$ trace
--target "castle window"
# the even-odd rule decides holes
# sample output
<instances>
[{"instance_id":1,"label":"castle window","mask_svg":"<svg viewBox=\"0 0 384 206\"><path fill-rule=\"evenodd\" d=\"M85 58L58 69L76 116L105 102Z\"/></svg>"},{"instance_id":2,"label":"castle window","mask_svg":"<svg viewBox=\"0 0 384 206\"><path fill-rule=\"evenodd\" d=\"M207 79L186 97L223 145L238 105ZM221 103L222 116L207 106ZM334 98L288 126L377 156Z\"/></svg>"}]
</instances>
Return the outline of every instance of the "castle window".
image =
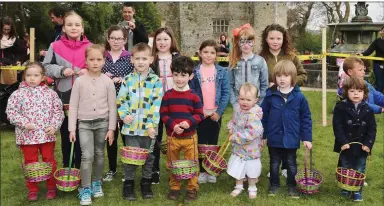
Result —
<instances>
[{"instance_id":1,"label":"castle window","mask_svg":"<svg viewBox=\"0 0 384 206\"><path fill-rule=\"evenodd\" d=\"M216 34L227 33L228 35L229 24L229 20L227 19L213 19L213 33Z\"/></svg>"}]
</instances>

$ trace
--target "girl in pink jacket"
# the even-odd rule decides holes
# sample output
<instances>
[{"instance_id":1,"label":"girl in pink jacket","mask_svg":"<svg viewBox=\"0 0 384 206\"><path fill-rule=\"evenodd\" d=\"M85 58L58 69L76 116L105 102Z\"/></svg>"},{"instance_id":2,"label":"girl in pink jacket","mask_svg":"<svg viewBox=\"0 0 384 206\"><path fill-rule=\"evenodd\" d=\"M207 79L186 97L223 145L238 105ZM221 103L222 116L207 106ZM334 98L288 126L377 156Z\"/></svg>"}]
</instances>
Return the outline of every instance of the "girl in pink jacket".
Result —
<instances>
[{"instance_id":1,"label":"girl in pink jacket","mask_svg":"<svg viewBox=\"0 0 384 206\"><path fill-rule=\"evenodd\" d=\"M47 190L46 199L54 199L56 196L56 188L53 174L56 170L56 161L54 157L54 151L56 138L55 133L60 127L64 119L64 113L62 109L62 104L56 92L48 88L46 84L42 82L44 80L45 70L41 63L37 62L33 62L28 64L24 72L24 80L16 91L9 97L6 113L11 124L15 125L16 139L16 144L19 145L24 155L24 164L38 162L38 151L42 156L42 161L52 163L52 171L50 179L48 179L46 184ZM30 182L26 181L28 192L28 200L33 201L37 200L38 196L38 184L35 182Z\"/></svg>"}]
</instances>

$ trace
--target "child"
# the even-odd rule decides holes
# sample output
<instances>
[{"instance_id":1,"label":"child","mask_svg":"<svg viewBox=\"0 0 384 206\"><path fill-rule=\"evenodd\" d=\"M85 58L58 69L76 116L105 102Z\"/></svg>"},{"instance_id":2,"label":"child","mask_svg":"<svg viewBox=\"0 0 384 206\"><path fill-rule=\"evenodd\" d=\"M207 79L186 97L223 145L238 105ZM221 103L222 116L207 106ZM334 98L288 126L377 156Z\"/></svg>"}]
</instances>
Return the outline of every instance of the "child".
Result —
<instances>
[{"instance_id":1,"label":"child","mask_svg":"<svg viewBox=\"0 0 384 206\"><path fill-rule=\"evenodd\" d=\"M52 163L52 173L46 183L47 190L46 199L54 199L56 196L56 188L55 181L53 174L56 170L56 161L54 155L55 144L56 138L55 133L60 127L64 118L64 114L62 108L62 104L57 94L53 91L49 89L47 85L43 83L45 72L44 67L38 62L28 63L24 72L24 80L20 85L19 89L12 93L8 101L6 113L10 122L15 125L16 139L16 144L19 145L24 155L24 164L38 162L38 150L42 156L42 161ZM38 198L38 183L26 181L26 185L28 189L28 201L36 201Z\"/></svg>"},{"instance_id":2,"label":"child","mask_svg":"<svg viewBox=\"0 0 384 206\"><path fill-rule=\"evenodd\" d=\"M76 78L82 75L86 74L87 70L85 66L85 52L87 47L91 44L83 34L84 32L84 25L83 20L75 11L71 11L66 13L63 20L63 29L64 35L62 35L60 40L52 43L44 59L43 64L46 70L47 76L55 79L55 89L64 105L64 111L66 115L62 126L60 130L61 136L61 145L63 160L63 167L73 167L69 165L70 153L71 145L69 139L68 122L68 118L67 114L68 110L68 106L70 99L72 87ZM73 162L76 168L80 168L81 158L80 140L75 142L74 158ZM76 136L79 137L78 130Z\"/></svg>"},{"instance_id":3,"label":"child","mask_svg":"<svg viewBox=\"0 0 384 206\"><path fill-rule=\"evenodd\" d=\"M255 46L255 31L248 23L242 26L233 30L233 46L229 58L229 64L230 72L229 70L230 82L230 101L233 106L237 103L240 88L244 83L249 82L256 86L259 92L259 100L258 104L260 105L265 95L266 90L268 87L268 70L267 65L264 59L260 56L254 53L256 48Z\"/></svg>"},{"instance_id":4,"label":"child","mask_svg":"<svg viewBox=\"0 0 384 206\"><path fill-rule=\"evenodd\" d=\"M68 129L70 132L70 141L73 142L79 137L82 154L82 158L80 170L81 180L81 189L79 195L81 205L90 205L92 202L91 196L96 197L100 197L104 195L101 185L102 172L104 167L104 155L105 139L111 145L114 139L114 131L116 127L116 91L112 80L107 76L101 72L105 62L105 49L100 45L92 45L86 49L85 57L89 72L75 80L70 100ZM91 182L91 172L93 161L94 163L92 185ZM78 120L78 124L79 136L76 135L77 123Z\"/></svg>"},{"instance_id":5,"label":"child","mask_svg":"<svg viewBox=\"0 0 384 206\"><path fill-rule=\"evenodd\" d=\"M189 88L188 81L193 78L193 73L194 63L189 57L181 56L173 60L171 65L171 69L173 76L173 88L167 91L164 95L161 106L160 112L161 118L166 127L167 137L167 143L168 147L167 152L167 165L169 165L171 161L179 160L180 151L183 151L184 155L184 159L198 161L197 137L196 132L196 128L203 118L203 106L198 95ZM187 192L184 201L187 203L196 199L197 198L198 184L198 179L196 176L188 180ZM170 177L169 181L170 191L167 197L171 200L177 200L180 193L181 181L176 179L170 171Z\"/></svg>"},{"instance_id":6,"label":"child","mask_svg":"<svg viewBox=\"0 0 384 206\"><path fill-rule=\"evenodd\" d=\"M364 62L359 58L357 57L346 57L343 64L343 69L346 74L351 77L357 77L364 80L365 72ZM369 91L367 95L368 95L368 98L364 99L375 114L379 114L384 112L384 95L380 92L375 90L373 86L369 83L367 81L365 82L367 86ZM341 95L342 95L343 90L338 90L340 96Z\"/></svg>"},{"instance_id":7,"label":"child","mask_svg":"<svg viewBox=\"0 0 384 206\"><path fill-rule=\"evenodd\" d=\"M270 158L270 181L269 196L275 196L279 188L279 167L281 162L287 165L287 175L288 195L293 198L299 198L296 188L295 176L297 172L296 156L296 152L300 145L300 139L302 140L305 147L311 150L312 146L312 126L311 113L306 99L297 85L297 70L293 62L289 60L281 60L274 68L272 74L274 85L268 89L265 99L262 104L263 114L262 122L264 129L264 139L267 139Z\"/></svg>"},{"instance_id":8,"label":"child","mask_svg":"<svg viewBox=\"0 0 384 206\"><path fill-rule=\"evenodd\" d=\"M153 146L154 140L156 133L160 116L159 113L163 92L161 82L158 76L153 73L150 66L153 60L151 53L151 48L145 43L138 43L133 47L131 60L135 70L123 79L118 96L118 113L120 117L124 122L121 132L124 136L126 146L137 147L148 149ZM142 168L141 193L144 199L149 199L153 197L153 193L151 187L152 168L154 159L153 154L149 154L148 158ZM125 179L123 187L123 198L132 201L136 199L134 191L134 185L135 173L137 166L132 164L127 164L125 167Z\"/></svg>"},{"instance_id":9,"label":"child","mask_svg":"<svg viewBox=\"0 0 384 206\"><path fill-rule=\"evenodd\" d=\"M258 92L256 87L250 83L246 83L241 86L238 100L238 104L235 105L232 120L228 122L228 127L233 148L232 154L229 160L227 173L236 179L236 183L235 190L230 194L234 197L238 196L243 190L243 180L247 175L248 181L248 186L249 198L253 199L256 198L257 192L256 183L261 173L261 162L260 160L262 148L263 147L262 142L263 129L261 121L263 114L262 109L256 104L258 100Z\"/></svg>"},{"instance_id":10,"label":"child","mask_svg":"<svg viewBox=\"0 0 384 206\"><path fill-rule=\"evenodd\" d=\"M297 70L297 84L300 86L304 85L307 79L307 73L304 68L300 61L294 52L294 48L292 46L288 32L285 28L278 24L272 24L267 26L264 30L262 34L262 42L260 56L264 57L267 63L269 71L269 78L270 86L274 85L273 84L273 80L272 75L274 66L280 61L284 59L286 60L290 60L294 63Z\"/></svg>"},{"instance_id":11,"label":"child","mask_svg":"<svg viewBox=\"0 0 384 206\"><path fill-rule=\"evenodd\" d=\"M226 69L216 64L215 61L218 50L217 43L213 40L206 40L201 45L199 51L201 66L200 64L195 68L193 78L190 82L190 88L198 94L203 104L204 118L197 129L198 139L198 144L218 145L218 141L221 124L221 120L230 98L228 73ZM198 179L199 184L210 182L211 183L216 183L216 177L208 174L202 166L202 159L199 159L200 169L200 173Z\"/></svg>"},{"instance_id":12,"label":"child","mask_svg":"<svg viewBox=\"0 0 384 206\"><path fill-rule=\"evenodd\" d=\"M152 49L152 55L155 57L154 62L151 66L155 73L159 76L163 86L163 93L170 89L172 89L173 85L172 73L170 67L172 60L180 55L178 46L175 37L171 28L167 27L163 27L158 29L155 33L154 38ZM162 141L163 129L163 123L160 118L156 140L157 142L154 147L154 151L153 151L155 158L153 168L152 178L151 180L152 184L159 184L160 180L160 145Z\"/></svg>"},{"instance_id":13,"label":"child","mask_svg":"<svg viewBox=\"0 0 384 206\"><path fill-rule=\"evenodd\" d=\"M367 154L372 150L376 135L376 123L374 113L365 100L368 98L368 86L362 78L352 76L343 82L343 91L342 95L345 99L342 101L337 103L334 110L333 123L333 129L335 137L334 151L340 153L338 167L352 168L365 174ZM353 193L353 201L363 201L362 192L363 187L361 187L359 191ZM352 193L343 189L340 195L349 197ZM349 144L352 142L358 142L362 145L354 144Z\"/></svg>"},{"instance_id":14,"label":"child","mask_svg":"<svg viewBox=\"0 0 384 206\"><path fill-rule=\"evenodd\" d=\"M126 76L133 71L133 66L130 61L131 61L130 53L124 50L124 46L127 40L127 31L118 26L111 26L107 32L107 41L105 45L106 55L105 64L102 70L102 72L112 79L114 83L116 91L116 97L120 89L122 78ZM115 132L114 139L112 145L107 145L107 149L109 165L109 170L104 177L102 181L112 181L114 176L116 175L117 161L117 140L120 132ZM116 128L122 128L122 121L118 118ZM122 138L122 139L124 143L124 138Z\"/></svg>"}]
</instances>

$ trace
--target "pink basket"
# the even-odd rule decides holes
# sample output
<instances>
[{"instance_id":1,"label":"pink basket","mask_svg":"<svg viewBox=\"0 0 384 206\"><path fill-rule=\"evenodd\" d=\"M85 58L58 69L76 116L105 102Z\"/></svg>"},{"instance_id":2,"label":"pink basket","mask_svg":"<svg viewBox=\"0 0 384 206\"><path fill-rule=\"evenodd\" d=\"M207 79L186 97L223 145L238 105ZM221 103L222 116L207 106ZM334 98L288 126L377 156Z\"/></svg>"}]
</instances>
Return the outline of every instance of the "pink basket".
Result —
<instances>
[{"instance_id":1,"label":"pink basket","mask_svg":"<svg viewBox=\"0 0 384 206\"><path fill-rule=\"evenodd\" d=\"M220 150L221 146L215 145L199 144L198 143L198 148L199 158L204 159L207 152L209 151L213 151L217 153Z\"/></svg>"},{"instance_id":2,"label":"pink basket","mask_svg":"<svg viewBox=\"0 0 384 206\"><path fill-rule=\"evenodd\" d=\"M120 153L121 159L123 163L127 164L140 165L144 165L147 159L149 154L149 150L142 148L126 146L121 148Z\"/></svg>"}]
</instances>

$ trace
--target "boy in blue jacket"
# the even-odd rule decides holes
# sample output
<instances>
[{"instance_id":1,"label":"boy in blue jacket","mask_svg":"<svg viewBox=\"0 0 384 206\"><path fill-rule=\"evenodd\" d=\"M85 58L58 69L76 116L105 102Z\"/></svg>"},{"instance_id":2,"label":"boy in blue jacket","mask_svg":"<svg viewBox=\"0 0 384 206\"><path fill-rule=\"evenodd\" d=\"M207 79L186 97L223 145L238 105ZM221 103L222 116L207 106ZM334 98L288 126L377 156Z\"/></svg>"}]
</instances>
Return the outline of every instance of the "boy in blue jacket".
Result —
<instances>
[{"instance_id":1,"label":"boy in blue jacket","mask_svg":"<svg viewBox=\"0 0 384 206\"><path fill-rule=\"evenodd\" d=\"M312 149L312 126L311 113L306 99L296 84L297 76L297 71L295 66L291 60L282 60L276 64L274 68L273 79L275 85L267 89L265 98L261 106L264 114L262 119L262 123L264 128L264 136L263 145L267 139L267 143L270 157L270 181L269 196L275 196L280 186L279 175L279 168L281 161L288 166L287 171L287 175L288 195L292 198L300 198L296 188L295 176L297 172L296 152L300 145L300 139L306 148Z\"/></svg>"},{"instance_id":2,"label":"boy in blue jacket","mask_svg":"<svg viewBox=\"0 0 384 206\"><path fill-rule=\"evenodd\" d=\"M351 77L357 77L363 79L364 79L365 73L366 67L365 69L364 63L360 58L356 57L347 57L344 61L343 65L343 69L346 74ZM384 112L384 96L382 92L376 91L374 87L369 83L366 80L365 82L367 85L369 91L368 94L368 98L365 100L368 105L373 111L375 114L379 114ZM341 96L343 91L340 88L337 93Z\"/></svg>"}]
</instances>

